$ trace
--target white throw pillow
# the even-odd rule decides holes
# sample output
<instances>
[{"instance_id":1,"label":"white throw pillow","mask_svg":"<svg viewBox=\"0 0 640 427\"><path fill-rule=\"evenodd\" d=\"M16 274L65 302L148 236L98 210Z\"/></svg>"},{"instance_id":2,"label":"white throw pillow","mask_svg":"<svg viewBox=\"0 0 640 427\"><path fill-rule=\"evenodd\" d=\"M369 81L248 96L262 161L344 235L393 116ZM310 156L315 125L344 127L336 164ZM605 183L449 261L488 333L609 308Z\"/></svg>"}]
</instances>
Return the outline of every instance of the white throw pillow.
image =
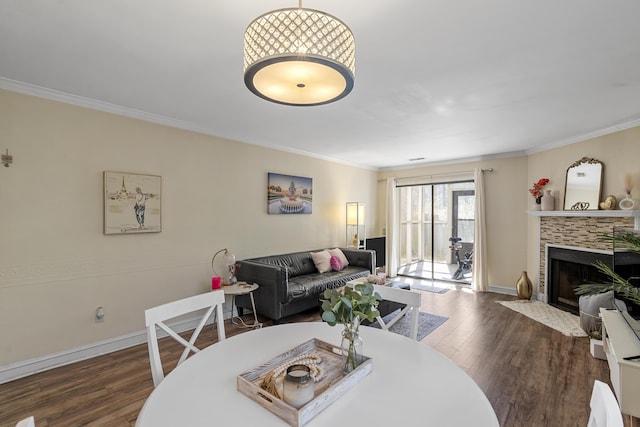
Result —
<instances>
[{"instance_id":1,"label":"white throw pillow","mask_svg":"<svg viewBox=\"0 0 640 427\"><path fill-rule=\"evenodd\" d=\"M310 254L315 265L317 269L320 273L329 272L332 268L330 262L331 255L328 250L324 250L319 252L311 252Z\"/></svg>"},{"instance_id":2,"label":"white throw pillow","mask_svg":"<svg viewBox=\"0 0 640 427\"><path fill-rule=\"evenodd\" d=\"M342 263L343 268L349 265L348 259L346 257L342 251L338 248L333 248L335 249L329 249L328 251L330 255L331 256L335 256L339 258Z\"/></svg>"}]
</instances>

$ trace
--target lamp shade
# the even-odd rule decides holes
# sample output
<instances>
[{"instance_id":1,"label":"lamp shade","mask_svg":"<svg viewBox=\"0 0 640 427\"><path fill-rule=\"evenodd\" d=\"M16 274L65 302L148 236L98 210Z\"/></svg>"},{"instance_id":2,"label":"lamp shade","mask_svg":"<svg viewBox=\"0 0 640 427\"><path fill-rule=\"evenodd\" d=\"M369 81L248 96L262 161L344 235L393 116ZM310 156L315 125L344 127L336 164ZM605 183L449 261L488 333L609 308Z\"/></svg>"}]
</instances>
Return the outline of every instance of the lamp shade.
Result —
<instances>
[{"instance_id":1,"label":"lamp shade","mask_svg":"<svg viewBox=\"0 0 640 427\"><path fill-rule=\"evenodd\" d=\"M212 258L211 265L214 276L224 277L218 273L215 268L216 264L216 257L220 254L224 252L222 257L222 261L224 265L228 271L227 278L225 283L232 283L236 282L235 273L235 263L236 259L235 255L226 248L224 248L216 252ZM220 267L219 261L218 266Z\"/></svg>"},{"instance_id":2,"label":"lamp shade","mask_svg":"<svg viewBox=\"0 0 640 427\"><path fill-rule=\"evenodd\" d=\"M285 105L308 106L330 103L345 97L353 89L355 70L355 41L351 30L339 19L320 11L299 7L271 11L260 16L251 22L245 31L244 40L244 76L245 84L251 92L267 100Z\"/></svg>"},{"instance_id":3,"label":"lamp shade","mask_svg":"<svg viewBox=\"0 0 640 427\"><path fill-rule=\"evenodd\" d=\"M231 266L235 265L235 261L236 261L235 255L227 250L225 250L225 254L223 256L223 260L226 266Z\"/></svg>"},{"instance_id":4,"label":"lamp shade","mask_svg":"<svg viewBox=\"0 0 640 427\"><path fill-rule=\"evenodd\" d=\"M352 226L364 225L365 211L365 207L364 203L353 202L349 202L347 205L347 225Z\"/></svg>"}]
</instances>

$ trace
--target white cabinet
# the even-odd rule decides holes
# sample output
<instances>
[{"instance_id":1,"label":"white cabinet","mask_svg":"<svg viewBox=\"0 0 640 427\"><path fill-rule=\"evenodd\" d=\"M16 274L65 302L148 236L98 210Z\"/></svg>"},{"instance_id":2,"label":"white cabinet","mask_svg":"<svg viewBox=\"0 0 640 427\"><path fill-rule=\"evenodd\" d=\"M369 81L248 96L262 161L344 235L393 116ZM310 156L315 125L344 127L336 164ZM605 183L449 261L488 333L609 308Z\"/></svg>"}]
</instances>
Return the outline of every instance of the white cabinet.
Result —
<instances>
[{"instance_id":1,"label":"white cabinet","mask_svg":"<svg viewBox=\"0 0 640 427\"><path fill-rule=\"evenodd\" d=\"M619 403L622 413L640 418L640 359L625 360L625 357L640 356L640 341L620 312L601 308L600 311L603 322L603 331L602 331L604 350L607 356L613 388Z\"/></svg>"}]
</instances>

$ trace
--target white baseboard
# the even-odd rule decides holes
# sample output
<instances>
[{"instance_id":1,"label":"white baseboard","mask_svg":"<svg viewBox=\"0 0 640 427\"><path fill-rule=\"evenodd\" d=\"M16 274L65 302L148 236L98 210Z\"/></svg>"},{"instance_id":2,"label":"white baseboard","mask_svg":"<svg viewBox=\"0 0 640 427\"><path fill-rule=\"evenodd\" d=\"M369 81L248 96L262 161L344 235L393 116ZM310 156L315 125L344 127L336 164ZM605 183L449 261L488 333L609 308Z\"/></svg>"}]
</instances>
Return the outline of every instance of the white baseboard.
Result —
<instances>
[{"instance_id":1,"label":"white baseboard","mask_svg":"<svg viewBox=\"0 0 640 427\"><path fill-rule=\"evenodd\" d=\"M511 288L494 285L489 285L488 291L492 292L509 295L517 295L517 292L515 288Z\"/></svg>"},{"instance_id":2,"label":"white baseboard","mask_svg":"<svg viewBox=\"0 0 640 427\"><path fill-rule=\"evenodd\" d=\"M515 288L511 288L493 285L489 285L489 291L502 294L517 296L517 291ZM546 303L546 295L539 293L533 293L531 300L536 300L541 301Z\"/></svg>"},{"instance_id":3,"label":"white baseboard","mask_svg":"<svg viewBox=\"0 0 640 427\"><path fill-rule=\"evenodd\" d=\"M127 348L147 342L147 334L145 329L141 331L135 332L67 350L3 366L0 366L0 384L48 370ZM201 319L201 316L196 316L187 317L180 321L168 324L170 327L178 332L182 332L194 329ZM163 337L168 336L164 331L158 330L158 337ZM213 323L213 319L209 319L208 324Z\"/></svg>"}]
</instances>

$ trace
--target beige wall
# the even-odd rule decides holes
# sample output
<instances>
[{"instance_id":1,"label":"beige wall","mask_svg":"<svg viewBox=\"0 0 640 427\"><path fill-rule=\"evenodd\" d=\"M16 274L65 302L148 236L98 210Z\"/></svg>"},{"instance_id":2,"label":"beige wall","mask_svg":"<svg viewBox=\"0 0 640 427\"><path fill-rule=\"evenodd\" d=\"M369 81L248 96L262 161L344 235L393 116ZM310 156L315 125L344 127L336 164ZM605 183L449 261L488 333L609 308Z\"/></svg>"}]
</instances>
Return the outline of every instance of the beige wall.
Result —
<instances>
[{"instance_id":1,"label":"beige wall","mask_svg":"<svg viewBox=\"0 0 640 427\"><path fill-rule=\"evenodd\" d=\"M604 174L601 200L611 194L620 199L624 197L624 175L629 173L633 176L634 189L632 193L636 199L640 199L640 126L619 132L550 150L534 154L528 156L528 171L527 175L528 189L537 180L544 177L549 178L550 182L545 188L552 189L556 199L556 209L561 209L564 196L564 187L566 171L569 166L583 157L594 158L604 162ZM527 224L527 269L533 282L537 285L539 281L538 267L539 263L538 231L539 221L537 217L529 217ZM529 197L529 208L533 199Z\"/></svg>"},{"instance_id":2,"label":"beige wall","mask_svg":"<svg viewBox=\"0 0 640 427\"><path fill-rule=\"evenodd\" d=\"M345 201L361 201L372 207L377 204L376 172L166 127L137 120L0 90L0 142L15 157L13 166L0 169L0 337L0 366L95 343L144 330L143 310L147 307L207 290L210 285L210 260L215 251L229 246L240 259L252 256L345 245ZM163 176L163 229L162 233L104 236L103 231L103 170L145 173ZM313 215L267 215L266 210L267 171L313 177ZM94 323L94 311L100 305L105 307L106 317L104 323ZM376 224L375 209L371 209L367 221Z\"/></svg>"},{"instance_id":3,"label":"beige wall","mask_svg":"<svg viewBox=\"0 0 640 427\"><path fill-rule=\"evenodd\" d=\"M468 171L478 168L486 169L493 168L493 172L485 172L486 213L487 225L487 249L489 282L490 286L513 288L521 272L526 266L526 231L527 219L524 213L528 194L525 187L527 180L527 159L525 156L448 165L385 171L380 173L379 179L384 180L388 177L405 177L444 174ZM386 182L378 182L379 200L385 201ZM378 228L380 232L384 226L384 204L378 214L379 221Z\"/></svg>"},{"instance_id":4,"label":"beige wall","mask_svg":"<svg viewBox=\"0 0 640 427\"><path fill-rule=\"evenodd\" d=\"M231 247L239 258L345 244L345 201L362 201L376 209L367 208L367 236L381 235L385 224L385 178L469 171L477 167L495 169L486 174L489 284L513 289L521 271L526 269L537 284L537 218L525 215L532 202L527 190L539 177L551 178L550 187L561 201L566 167L583 156L599 158L605 165L604 194L623 195L623 174L634 173L635 193L640 197L640 127L533 155L440 166L377 172L194 133L0 90L0 150L10 149L15 165L0 169L0 332L0 366L69 350L143 330L144 308L209 289L211 255L220 248ZM106 170L155 174L163 177L163 232L155 234L106 236L102 234L102 172ZM313 215L282 216L266 214L265 190L267 171L314 177ZM97 306L105 306L105 323L94 323L94 312Z\"/></svg>"}]
</instances>

